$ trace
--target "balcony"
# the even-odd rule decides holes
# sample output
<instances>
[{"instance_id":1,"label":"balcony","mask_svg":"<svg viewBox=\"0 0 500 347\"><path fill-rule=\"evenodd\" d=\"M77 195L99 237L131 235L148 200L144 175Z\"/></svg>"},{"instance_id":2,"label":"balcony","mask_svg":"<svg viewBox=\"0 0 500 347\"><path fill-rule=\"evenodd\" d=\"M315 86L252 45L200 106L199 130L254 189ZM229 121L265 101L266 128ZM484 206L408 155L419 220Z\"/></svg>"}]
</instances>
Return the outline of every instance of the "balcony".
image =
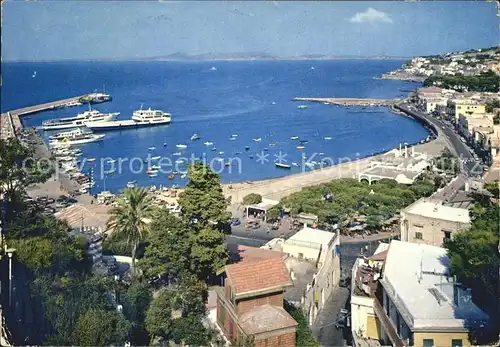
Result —
<instances>
[{"instance_id":1,"label":"balcony","mask_svg":"<svg viewBox=\"0 0 500 347\"><path fill-rule=\"evenodd\" d=\"M374 299L374 313L378 318L384 330L395 347L402 347L406 345L404 343L398 335L390 319L384 310L379 298L375 294Z\"/></svg>"}]
</instances>

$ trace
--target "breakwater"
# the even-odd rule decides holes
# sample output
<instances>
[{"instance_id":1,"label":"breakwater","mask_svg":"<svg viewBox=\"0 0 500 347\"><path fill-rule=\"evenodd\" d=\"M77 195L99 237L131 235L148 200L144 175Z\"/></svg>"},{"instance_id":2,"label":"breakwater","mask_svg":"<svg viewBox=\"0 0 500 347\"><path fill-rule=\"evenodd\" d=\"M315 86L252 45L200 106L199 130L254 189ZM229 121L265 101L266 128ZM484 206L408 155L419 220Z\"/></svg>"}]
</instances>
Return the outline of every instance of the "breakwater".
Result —
<instances>
[{"instance_id":1,"label":"breakwater","mask_svg":"<svg viewBox=\"0 0 500 347\"><path fill-rule=\"evenodd\" d=\"M402 100L398 99L379 99L357 98L327 98L305 97L296 97L292 100L296 101L317 102L334 105L343 106L390 106Z\"/></svg>"}]
</instances>

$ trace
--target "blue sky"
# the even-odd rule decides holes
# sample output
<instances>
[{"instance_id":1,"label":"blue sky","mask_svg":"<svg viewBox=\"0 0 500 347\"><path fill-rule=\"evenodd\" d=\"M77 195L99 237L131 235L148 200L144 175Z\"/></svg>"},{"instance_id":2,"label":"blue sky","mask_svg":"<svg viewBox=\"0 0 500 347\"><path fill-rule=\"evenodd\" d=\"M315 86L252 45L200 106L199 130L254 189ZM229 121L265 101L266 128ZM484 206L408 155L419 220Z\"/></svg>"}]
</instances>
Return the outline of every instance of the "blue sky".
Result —
<instances>
[{"instance_id":1,"label":"blue sky","mask_svg":"<svg viewBox=\"0 0 500 347\"><path fill-rule=\"evenodd\" d=\"M39 1L33 2L8 0L3 2L2 55L3 60L120 59L162 56L178 52L187 54L265 52L276 56L287 57L308 54L374 56L378 55L411 56L493 46L499 44L499 23L495 2L470 1L414 2L377 1L291 2L259 1L228 2L208 1L87 1Z\"/></svg>"}]
</instances>

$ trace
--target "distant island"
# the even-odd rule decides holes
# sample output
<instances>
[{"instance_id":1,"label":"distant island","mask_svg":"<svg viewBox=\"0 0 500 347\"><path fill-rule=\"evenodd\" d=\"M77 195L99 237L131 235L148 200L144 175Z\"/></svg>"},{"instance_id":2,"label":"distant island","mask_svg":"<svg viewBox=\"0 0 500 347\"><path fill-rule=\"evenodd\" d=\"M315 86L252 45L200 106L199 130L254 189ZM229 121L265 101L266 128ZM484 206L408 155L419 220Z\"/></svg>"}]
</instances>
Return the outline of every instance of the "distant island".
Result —
<instances>
[{"instance_id":1,"label":"distant island","mask_svg":"<svg viewBox=\"0 0 500 347\"><path fill-rule=\"evenodd\" d=\"M182 61L222 61L271 60L290 60L294 61L309 60L339 60L344 59L355 60L406 60L410 57L386 56L385 55L375 56L341 55L335 56L316 54L312 54L296 56L275 56L268 53L262 52L234 53L206 53L194 55L176 52L172 54L148 57L110 58L80 59L65 59L57 60L57 62L95 61ZM39 60L35 61L29 60L12 60L7 62L54 62L54 60Z\"/></svg>"}]
</instances>

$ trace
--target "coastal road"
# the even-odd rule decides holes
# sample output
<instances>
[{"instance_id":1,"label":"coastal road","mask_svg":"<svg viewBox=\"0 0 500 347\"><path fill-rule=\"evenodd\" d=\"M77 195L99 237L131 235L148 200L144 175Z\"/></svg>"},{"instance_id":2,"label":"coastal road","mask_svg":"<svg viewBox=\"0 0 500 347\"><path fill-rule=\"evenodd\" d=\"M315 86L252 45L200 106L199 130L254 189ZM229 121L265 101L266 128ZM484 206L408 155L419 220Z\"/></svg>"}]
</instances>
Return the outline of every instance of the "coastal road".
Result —
<instances>
[{"instance_id":1,"label":"coastal road","mask_svg":"<svg viewBox=\"0 0 500 347\"><path fill-rule=\"evenodd\" d=\"M479 162L475 160L469 150L469 147L461 141L460 135L457 134L454 129L450 127L445 123L438 119L430 115L417 110L413 107L412 109L408 108L413 105L406 103L400 103L398 108L411 115L415 115L426 120L437 128L439 133L446 138L447 141L458 157L462 160L463 165L460 165L462 172L469 176L475 176L482 175L483 171Z\"/></svg>"}]
</instances>

